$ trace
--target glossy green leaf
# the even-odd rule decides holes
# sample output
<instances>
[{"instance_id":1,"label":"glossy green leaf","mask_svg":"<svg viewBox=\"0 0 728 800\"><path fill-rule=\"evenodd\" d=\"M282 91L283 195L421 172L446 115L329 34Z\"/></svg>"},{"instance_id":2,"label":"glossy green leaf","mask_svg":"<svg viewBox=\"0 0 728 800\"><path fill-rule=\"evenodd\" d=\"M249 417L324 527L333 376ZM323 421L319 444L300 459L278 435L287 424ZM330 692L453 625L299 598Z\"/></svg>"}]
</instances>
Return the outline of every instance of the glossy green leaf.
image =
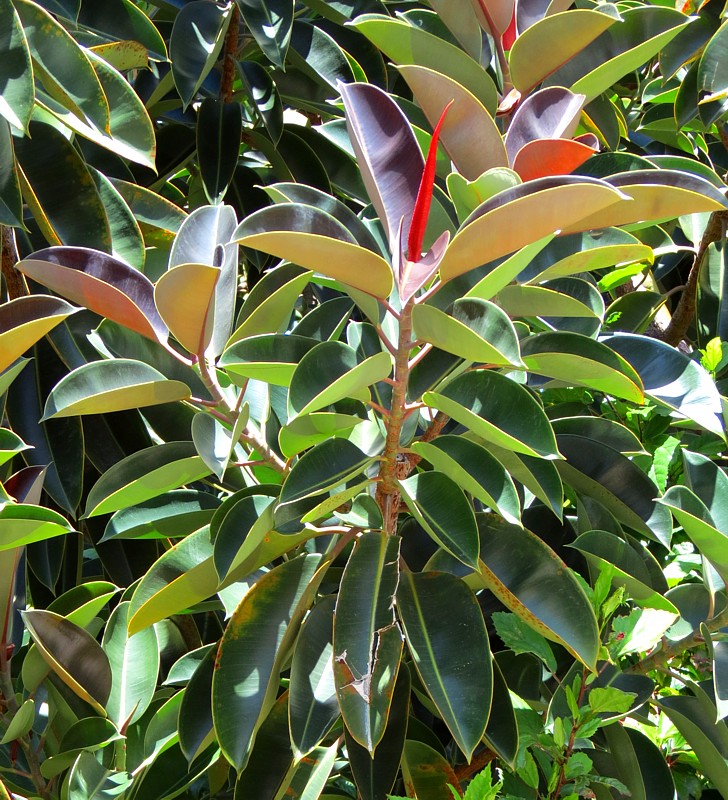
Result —
<instances>
[{"instance_id":1,"label":"glossy green leaf","mask_svg":"<svg viewBox=\"0 0 728 800\"><path fill-rule=\"evenodd\" d=\"M30 359L24 358L19 358L12 365L0 373L0 398L5 394L15 378L21 373L25 366L29 363ZM5 304L5 307L9 304Z\"/></svg>"},{"instance_id":2,"label":"glossy green leaf","mask_svg":"<svg viewBox=\"0 0 728 800\"><path fill-rule=\"evenodd\" d=\"M112 673L108 658L101 647L89 633L55 613L44 610L35 609L22 612L23 620L44 659L60 679L79 697L88 703L104 717L104 707L108 700L111 691Z\"/></svg>"},{"instance_id":3,"label":"glossy green leaf","mask_svg":"<svg viewBox=\"0 0 728 800\"><path fill-rule=\"evenodd\" d=\"M337 598L334 619L333 645L335 686L344 722L352 737L372 754L384 735L403 648L402 636L393 613L394 597L399 577L399 537L375 533L365 533L358 538L345 568Z\"/></svg>"},{"instance_id":4,"label":"glossy green leaf","mask_svg":"<svg viewBox=\"0 0 728 800\"><path fill-rule=\"evenodd\" d=\"M193 761L212 741L213 726L211 700L211 692L217 647L213 646L206 654L191 677L183 696L179 709L178 725L180 746L188 761Z\"/></svg>"},{"instance_id":5,"label":"glossy green leaf","mask_svg":"<svg viewBox=\"0 0 728 800\"><path fill-rule=\"evenodd\" d=\"M293 0L237 0L245 22L266 57L279 67L283 67L285 62L290 40L293 21L294 5Z\"/></svg>"},{"instance_id":6,"label":"glossy green leaf","mask_svg":"<svg viewBox=\"0 0 728 800\"><path fill-rule=\"evenodd\" d=\"M531 26L517 38L510 52L509 62L513 84L520 92L525 93L531 89L575 55L589 46L599 35L618 22L618 18L610 14L590 9L576 9L548 15Z\"/></svg>"},{"instance_id":7,"label":"glossy green leaf","mask_svg":"<svg viewBox=\"0 0 728 800\"><path fill-rule=\"evenodd\" d=\"M35 505L8 503L0 507L0 550L6 550L72 532L73 528L64 517L52 510Z\"/></svg>"},{"instance_id":8,"label":"glossy green leaf","mask_svg":"<svg viewBox=\"0 0 728 800\"><path fill-rule=\"evenodd\" d=\"M122 75L102 58L90 50L86 50L87 56L91 61L109 103L110 113L109 130L105 132L89 124L69 111L61 104L45 93L38 92L38 100L40 105L68 128L102 147L130 160L153 169L155 164L156 142L151 120L140 98Z\"/></svg>"},{"instance_id":9,"label":"glossy green leaf","mask_svg":"<svg viewBox=\"0 0 728 800\"><path fill-rule=\"evenodd\" d=\"M209 529L203 528L189 535L163 554L147 571L137 586L131 599L128 625L129 635L133 635L147 627L212 596L218 588L219 580L213 563Z\"/></svg>"},{"instance_id":10,"label":"glossy green leaf","mask_svg":"<svg viewBox=\"0 0 728 800\"><path fill-rule=\"evenodd\" d=\"M412 740L406 740L404 748L402 769L405 785L411 786L417 797L422 797L428 800L452 800L453 796L451 789L460 790L460 784L453 768L447 760L438 752L423 742Z\"/></svg>"},{"instance_id":11,"label":"glossy green leaf","mask_svg":"<svg viewBox=\"0 0 728 800\"><path fill-rule=\"evenodd\" d=\"M402 496L410 511L420 524L435 541L467 566L477 567L479 548L474 512L461 487L443 472L431 471L417 474L399 482Z\"/></svg>"},{"instance_id":12,"label":"glossy green leaf","mask_svg":"<svg viewBox=\"0 0 728 800\"><path fill-rule=\"evenodd\" d=\"M403 574L397 590L397 609L404 628L408 648L424 685L459 747L469 760L483 735L490 712L493 681L489 642L482 613L474 594L460 579L447 573L407 573ZM467 638L461 635L458 625L467 627Z\"/></svg>"},{"instance_id":13,"label":"glossy green leaf","mask_svg":"<svg viewBox=\"0 0 728 800\"><path fill-rule=\"evenodd\" d=\"M728 535L718 528L708 509L702 501L686 486L677 485L671 487L659 501L670 510L698 549L711 563L720 575L728 575Z\"/></svg>"},{"instance_id":14,"label":"glossy green leaf","mask_svg":"<svg viewBox=\"0 0 728 800\"><path fill-rule=\"evenodd\" d=\"M22 171L19 175L24 198L47 241L52 245L67 244L80 244L106 251L111 250L111 234L103 205L93 179L82 158L64 135L51 126L33 121L29 126L30 136L15 140L15 153ZM73 201L69 202L66 188L70 185L74 186Z\"/></svg>"},{"instance_id":15,"label":"glossy green leaf","mask_svg":"<svg viewBox=\"0 0 728 800\"><path fill-rule=\"evenodd\" d=\"M88 56L61 24L35 3L25 0L17 0L14 5L23 27L33 61L33 72L50 95L82 120L88 119L99 131L109 131L109 104Z\"/></svg>"},{"instance_id":16,"label":"glossy green leaf","mask_svg":"<svg viewBox=\"0 0 728 800\"><path fill-rule=\"evenodd\" d=\"M352 235L332 217L309 206L298 204L280 204L257 212L244 220L238 227L233 235L233 239L244 246L251 247L292 262L306 269L314 270L354 288L377 297L387 297L391 291L393 283L391 267L381 256L356 244Z\"/></svg>"},{"instance_id":17,"label":"glossy green leaf","mask_svg":"<svg viewBox=\"0 0 728 800\"><path fill-rule=\"evenodd\" d=\"M185 5L176 16L169 41L170 58L175 85L185 108L191 103L204 80L215 64L222 48L231 13L230 5L224 5L196 0Z\"/></svg>"},{"instance_id":18,"label":"glossy green leaf","mask_svg":"<svg viewBox=\"0 0 728 800\"><path fill-rule=\"evenodd\" d=\"M82 366L71 372L56 385L47 400L42 421L58 417L104 413L188 399L190 395L189 387L177 381L171 381L155 369L141 362L124 359L113 359L93 362Z\"/></svg>"},{"instance_id":19,"label":"glossy green leaf","mask_svg":"<svg viewBox=\"0 0 728 800\"><path fill-rule=\"evenodd\" d=\"M253 555L269 535L274 526L272 499L266 495L253 494L235 502L222 520L214 542L214 558L215 568L221 581L244 564L247 559Z\"/></svg>"},{"instance_id":20,"label":"glossy green leaf","mask_svg":"<svg viewBox=\"0 0 728 800\"><path fill-rule=\"evenodd\" d=\"M356 786L362 800L376 800L390 792L398 776L408 725L411 680L409 670L405 667L399 670L393 693L392 703L386 729L373 756L352 737L345 727L344 734L349 761Z\"/></svg>"},{"instance_id":21,"label":"glossy green leaf","mask_svg":"<svg viewBox=\"0 0 728 800\"><path fill-rule=\"evenodd\" d=\"M252 336L236 342L224 352L218 364L236 379L236 383L252 378L276 385L288 386L295 370L302 357L312 349L318 342L314 339L300 335L264 334L257 336Z\"/></svg>"},{"instance_id":22,"label":"glossy green leaf","mask_svg":"<svg viewBox=\"0 0 728 800\"><path fill-rule=\"evenodd\" d=\"M238 317L235 330L228 342L228 346L244 338L269 333L277 333L288 326L296 302L303 288L308 284L311 274L293 265L283 265L269 272L254 287L246 300Z\"/></svg>"},{"instance_id":23,"label":"glossy green leaf","mask_svg":"<svg viewBox=\"0 0 728 800\"><path fill-rule=\"evenodd\" d=\"M717 715L714 708L712 715L699 698L687 695L661 698L658 705L684 737L699 760L701 768L721 794L728 793L728 730L722 721L716 722Z\"/></svg>"},{"instance_id":24,"label":"glossy green leaf","mask_svg":"<svg viewBox=\"0 0 728 800\"><path fill-rule=\"evenodd\" d=\"M198 453L208 467L221 481L231 459L236 444L234 432L210 415L203 413L198 413L193 417L191 427L192 438ZM243 417L242 428L246 425Z\"/></svg>"},{"instance_id":25,"label":"glossy green leaf","mask_svg":"<svg viewBox=\"0 0 728 800\"><path fill-rule=\"evenodd\" d=\"M141 273L124 263L102 253L78 247L53 247L34 253L16 266L19 270L36 281L101 315L151 339L166 343L168 332L155 307L151 282Z\"/></svg>"},{"instance_id":26,"label":"glossy green leaf","mask_svg":"<svg viewBox=\"0 0 728 800\"><path fill-rule=\"evenodd\" d=\"M280 513L285 516L288 503L292 506L302 500L319 495L334 489L363 472L373 460L347 439L333 438L317 445L300 457L284 482L276 514L276 519Z\"/></svg>"},{"instance_id":27,"label":"glossy green leaf","mask_svg":"<svg viewBox=\"0 0 728 800\"><path fill-rule=\"evenodd\" d=\"M439 17L470 56L479 62L482 52L482 36L471 0L428 0L433 9L437 12Z\"/></svg>"},{"instance_id":28,"label":"glossy green leaf","mask_svg":"<svg viewBox=\"0 0 728 800\"><path fill-rule=\"evenodd\" d=\"M11 125L20 130L27 131L33 109L34 99L33 77L30 52L21 20L11 0L3 0L0 4L0 49L4 54L0 71L0 113Z\"/></svg>"},{"instance_id":29,"label":"glossy green leaf","mask_svg":"<svg viewBox=\"0 0 728 800\"><path fill-rule=\"evenodd\" d=\"M698 73L698 85L700 90L707 93L710 98L724 98L728 92L728 82L722 72L722 67L728 54L728 27L724 23L714 36L710 40L706 46L700 58ZM703 97L703 103L707 98Z\"/></svg>"},{"instance_id":30,"label":"glossy green leaf","mask_svg":"<svg viewBox=\"0 0 728 800\"><path fill-rule=\"evenodd\" d=\"M376 14L365 14L355 20L354 27L367 37L397 65L414 65L441 72L466 89L479 100L493 117L497 106L497 94L495 85L486 71L467 54L447 41L436 36L403 20Z\"/></svg>"},{"instance_id":31,"label":"glossy green leaf","mask_svg":"<svg viewBox=\"0 0 728 800\"><path fill-rule=\"evenodd\" d=\"M18 176L15 166L14 150L9 122L0 119L0 224L10 227L22 227L22 198ZM2 95L0 95L0 107L2 104Z\"/></svg>"},{"instance_id":32,"label":"glossy green leaf","mask_svg":"<svg viewBox=\"0 0 728 800\"><path fill-rule=\"evenodd\" d=\"M214 204L222 199L233 177L238 158L242 128L242 117L237 103L227 103L211 98L206 98L199 108L196 128L198 157L205 193L209 202Z\"/></svg>"},{"instance_id":33,"label":"glossy green leaf","mask_svg":"<svg viewBox=\"0 0 728 800\"><path fill-rule=\"evenodd\" d=\"M317 412L297 417L281 429L279 436L279 444L283 455L289 459L302 451L334 436L348 438L356 426L364 422L363 418L334 412Z\"/></svg>"},{"instance_id":34,"label":"glossy green leaf","mask_svg":"<svg viewBox=\"0 0 728 800\"><path fill-rule=\"evenodd\" d=\"M594 569L595 575L602 571L607 571L612 567L612 575L611 582L614 587L624 586L628 594L639 606L660 609L678 615L678 609L666 598L650 585L650 577L639 555L622 539L611 533L595 530L582 534L571 545L585 555L587 561Z\"/></svg>"},{"instance_id":35,"label":"glossy green leaf","mask_svg":"<svg viewBox=\"0 0 728 800\"><path fill-rule=\"evenodd\" d=\"M0 308L0 371L5 370L28 349L58 324L79 310L62 300L54 297L39 295L33 295L12 300L3 304Z\"/></svg>"},{"instance_id":36,"label":"glossy green leaf","mask_svg":"<svg viewBox=\"0 0 728 800\"><path fill-rule=\"evenodd\" d=\"M289 713L291 740L294 746L297 760L302 758L321 742L340 714L334 682L333 663L333 615L335 600L334 596L328 596L316 604L303 623L293 656L291 667Z\"/></svg>"},{"instance_id":37,"label":"glossy green leaf","mask_svg":"<svg viewBox=\"0 0 728 800\"><path fill-rule=\"evenodd\" d=\"M487 301L475 299L462 299L455 302L447 315L432 305L420 304L413 308L412 320L417 337L432 344L440 349L470 361L503 366L522 366L517 334L508 316L497 306Z\"/></svg>"},{"instance_id":38,"label":"glossy green leaf","mask_svg":"<svg viewBox=\"0 0 728 800\"><path fill-rule=\"evenodd\" d=\"M557 437L559 448L567 460L556 463L557 468L565 482L574 487L577 491L595 499L608 509L618 520L644 535L661 542L665 547L669 547L672 530L671 520L663 507L656 503L659 491L653 481L630 460L610 447L600 442L569 434L562 434Z\"/></svg>"},{"instance_id":39,"label":"glossy green leaf","mask_svg":"<svg viewBox=\"0 0 728 800\"><path fill-rule=\"evenodd\" d=\"M640 376L646 396L697 423L706 429L720 436L724 435L720 400L714 383L704 368L684 354L661 341L646 336L619 334L605 340L606 344L628 362Z\"/></svg>"},{"instance_id":40,"label":"glossy green leaf","mask_svg":"<svg viewBox=\"0 0 728 800\"><path fill-rule=\"evenodd\" d=\"M491 515L479 514L478 519L481 535L481 551L480 574L484 584L500 601L543 636L562 645L589 668L594 669L600 645L597 623L591 604L577 580L553 551L539 537L527 530L504 522ZM520 554L518 559L512 558L515 551Z\"/></svg>"},{"instance_id":41,"label":"glossy green leaf","mask_svg":"<svg viewBox=\"0 0 728 800\"><path fill-rule=\"evenodd\" d=\"M125 601L119 604L112 613L105 627L102 642L102 648L108 657L112 674L111 689L106 708L109 718L121 729L137 720L143 715L150 703L155 692L160 662L160 656L156 637L153 628L147 628L129 637L127 627L130 603Z\"/></svg>"},{"instance_id":42,"label":"glossy green leaf","mask_svg":"<svg viewBox=\"0 0 728 800\"><path fill-rule=\"evenodd\" d=\"M439 392L426 392L423 397L424 402L463 424L485 440L503 448L527 455L545 458L559 458L552 429L542 407L526 390L508 378L493 371L481 370L464 374L451 381Z\"/></svg>"},{"instance_id":43,"label":"glossy green leaf","mask_svg":"<svg viewBox=\"0 0 728 800\"><path fill-rule=\"evenodd\" d=\"M322 342L313 348L301 359L291 379L288 400L291 417L298 417L321 409L347 397L358 397L364 392L368 398L368 387L389 376L392 366L392 360L388 353L380 352L357 364L356 351L341 342Z\"/></svg>"},{"instance_id":44,"label":"glossy green leaf","mask_svg":"<svg viewBox=\"0 0 728 800\"><path fill-rule=\"evenodd\" d=\"M187 216L186 212L169 200L145 187L112 177L111 182L124 199L138 221L159 230L176 233Z\"/></svg>"},{"instance_id":45,"label":"glossy green leaf","mask_svg":"<svg viewBox=\"0 0 728 800\"><path fill-rule=\"evenodd\" d=\"M210 471L197 453L192 442L170 442L145 449L132 454L116 464L97 481L88 495L85 516L96 516L139 504L208 475Z\"/></svg>"},{"instance_id":46,"label":"glossy green leaf","mask_svg":"<svg viewBox=\"0 0 728 800\"><path fill-rule=\"evenodd\" d=\"M0 465L4 464L11 459L17 454L28 448L21 438L10 430L5 428L0 428Z\"/></svg>"},{"instance_id":47,"label":"glossy green leaf","mask_svg":"<svg viewBox=\"0 0 728 800\"><path fill-rule=\"evenodd\" d=\"M41 766L41 773L46 780L52 779L73 765L81 753L85 751L93 753L105 747L121 738L115 726L110 720L100 717L85 717L72 724L64 734L60 743L60 753L45 760Z\"/></svg>"},{"instance_id":48,"label":"glossy green leaf","mask_svg":"<svg viewBox=\"0 0 728 800\"><path fill-rule=\"evenodd\" d=\"M529 371L566 382L570 385L581 385L640 404L644 401L640 377L627 361L621 357L614 358L615 352L607 346L581 334L565 332L548 332L528 337L522 346L522 357Z\"/></svg>"},{"instance_id":49,"label":"glossy green leaf","mask_svg":"<svg viewBox=\"0 0 728 800\"><path fill-rule=\"evenodd\" d=\"M570 434L584 437L588 439L597 440L617 451L626 455L641 455L645 453L641 442L633 432L622 424L604 417L588 416L571 416L551 420L555 434Z\"/></svg>"},{"instance_id":50,"label":"glossy green leaf","mask_svg":"<svg viewBox=\"0 0 728 800\"><path fill-rule=\"evenodd\" d=\"M96 169L92 169L91 174L105 210L111 238L111 252L113 256L139 269L143 269L145 258L144 242L141 231L130 209L121 195L108 178Z\"/></svg>"},{"instance_id":51,"label":"glossy green leaf","mask_svg":"<svg viewBox=\"0 0 728 800\"><path fill-rule=\"evenodd\" d=\"M518 174L513 170L507 167L494 167L486 171L473 181L469 181L458 172L451 172L446 181L448 193L455 206L458 221L462 224L481 203L503 190L517 186L522 182Z\"/></svg>"},{"instance_id":52,"label":"glossy green leaf","mask_svg":"<svg viewBox=\"0 0 728 800\"><path fill-rule=\"evenodd\" d=\"M442 74L442 65L437 70L417 64L398 66L398 68L434 129L444 109L451 100L455 101L443 123L440 135L442 145L456 165L460 173L468 180L474 180L489 169L508 166L508 160L502 137L495 124L490 106L486 107L483 102L464 86L447 75Z\"/></svg>"},{"instance_id":53,"label":"glossy green leaf","mask_svg":"<svg viewBox=\"0 0 728 800\"><path fill-rule=\"evenodd\" d=\"M213 722L218 741L225 756L239 773L243 769L251 752L256 733L275 700L280 674L288 647L297 633L299 624L311 601L309 586L320 560L320 556L308 555L284 563L264 575L244 597L228 624L219 647L212 686Z\"/></svg>"},{"instance_id":54,"label":"glossy green leaf","mask_svg":"<svg viewBox=\"0 0 728 800\"><path fill-rule=\"evenodd\" d=\"M516 523L520 522L520 505L517 493L510 476L497 459L483 447L475 442L456 435L437 436L432 442L417 441L412 444L412 450L432 464L435 469L444 473L453 480L465 491L499 513L510 522Z\"/></svg>"},{"instance_id":55,"label":"glossy green leaf","mask_svg":"<svg viewBox=\"0 0 728 800\"><path fill-rule=\"evenodd\" d=\"M81 752L71 770L68 780L68 800L114 800L132 784L134 778L127 772L110 769L102 765L91 752Z\"/></svg>"},{"instance_id":56,"label":"glossy green leaf","mask_svg":"<svg viewBox=\"0 0 728 800\"><path fill-rule=\"evenodd\" d=\"M550 178L538 179L502 193L481 205L466 222L452 241L440 266L442 280L450 280L476 267L504 256L555 232L566 228L624 199L624 195L603 182L586 183L572 176L562 176L556 179ZM529 219L530 223L527 227L521 224L523 219Z\"/></svg>"}]
</instances>

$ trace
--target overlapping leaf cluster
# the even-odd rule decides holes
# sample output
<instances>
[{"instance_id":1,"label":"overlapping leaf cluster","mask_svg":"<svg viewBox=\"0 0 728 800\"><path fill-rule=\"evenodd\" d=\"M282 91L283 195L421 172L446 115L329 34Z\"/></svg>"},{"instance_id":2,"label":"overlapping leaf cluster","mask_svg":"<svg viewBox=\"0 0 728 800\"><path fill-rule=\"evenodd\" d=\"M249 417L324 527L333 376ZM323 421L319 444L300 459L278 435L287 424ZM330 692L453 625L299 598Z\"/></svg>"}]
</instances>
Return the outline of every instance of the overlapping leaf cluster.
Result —
<instances>
[{"instance_id":1,"label":"overlapping leaf cluster","mask_svg":"<svg viewBox=\"0 0 728 800\"><path fill-rule=\"evenodd\" d=\"M721 7L493 0L367 1L0 0L0 224L4 280L0 320L0 602L4 624L0 655L0 790L42 799L283 798L482 798L695 797L707 786L728 797L727 661L728 477L723 469L725 286L727 23Z\"/></svg>"}]
</instances>

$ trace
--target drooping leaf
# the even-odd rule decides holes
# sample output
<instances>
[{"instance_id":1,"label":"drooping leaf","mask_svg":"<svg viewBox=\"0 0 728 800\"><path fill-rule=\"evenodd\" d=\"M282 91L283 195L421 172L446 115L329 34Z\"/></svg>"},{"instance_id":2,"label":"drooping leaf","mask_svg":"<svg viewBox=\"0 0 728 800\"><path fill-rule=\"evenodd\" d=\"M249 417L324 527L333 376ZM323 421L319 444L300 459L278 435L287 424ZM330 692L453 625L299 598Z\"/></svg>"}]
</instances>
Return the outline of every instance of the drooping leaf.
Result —
<instances>
[{"instance_id":1,"label":"drooping leaf","mask_svg":"<svg viewBox=\"0 0 728 800\"><path fill-rule=\"evenodd\" d=\"M127 625L130 603L125 601L119 604L112 613L105 627L101 646L109 660L112 676L110 694L106 704L106 710L109 717L119 728L132 723L143 715L152 700L156 687L160 656L156 637L153 628L147 628L131 636L128 635Z\"/></svg>"},{"instance_id":2,"label":"drooping leaf","mask_svg":"<svg viewBox=\"0 0 728 800\"><path fill-rule=\"evenodd\" d=\"M447 573L407 573L402 576L397 592L397 609L403 624L408 648L425 687L460 748L468 759L483 736L490 711L493 681L490 652L483 616L474 594L460 579ZM467 641L460 636L454 620L468 628Z\"/></svg>"},{"instance_id":3,"label":"drooping leaf","mask_svg":"<svg viewBox=\"0 0 728 800\"><path fill-rule=\"evenodd\" d=\"M236 383L252 378L276 385L288 386L295 370L301 360L318 342L314 339L299 335L263 334L258 336L251 336L235 343L224 352L218 364L232 376Z\"/></svg>"},{"instance_id":4,"label":"drooping leaf","mask_svg":"<svg viewBox=\"0 0 728 800\"><path fill-rule=\"evenodd\" d=\"M244 20L264 54L278 67L284 67L286 56L290 41L294 12L294 0L237 0Z\"/></svg>"},{"instance_id":5,"label":"drooping leaf","mask_svg":"<svg viewBox=\"0 0 728 800\"><path fill-rule=\"evenodd\" d=\"M297 758L303 757L321 742L340 714L334 682L333 663L333 615L335 600L334 596L328 596L316 604L303 623L292 661L291 668L289 715L291 740L294 746Z\"/></svg>"},{"instance_id":6,"label":"drooping leaf","mask_svg":"<svg viewBox=\"0 0 728 800\"><path fill-rule=\"evenodd\" d=\"M476 568L478 561L478 538L474 512L461 487L443 472L429 471L414 475L399 482L403 499L413 515L432 538L441 546L466 565Z\"/></svg>"},{"instance_id":7,"label":"drooping leaf","mask_svg":"<svg viewBox=\"0 0 728 800\"><path fill-rule=\"evenodd\" d=\"M66 416L105 413L188 399L190 395L189 387L180 382L167 380L160 372L144 363L127 359L114 359L91 362L72 371L57 384L47 399L42 420Z\"/></svg>"},{"instance_id":8,"label":"drooping leaf","mask_svg":"<svg viewBox=\"0 0 728 800\"><path fill-rule=\"evenodd\" d=\"M16 168L13 144L9 122L0 119L0 224L10 227L22 227L22 197ZM2 105L2 95L0 95L0 108Z\"/></svg>"},{"instance_id":9,"label":"drooping leaf","mask_svg":"<svg viewBox=\"0 0 728 800\"><path fill-rule=\"evenodd\" d=\"M198 156L203 183L208 201L213 204L219 202L225 194L234 174L238 159L242 126L242 117L238 103L227 103L211 98L206 98L199 108L196 128Z\"/></svg>"},{"instance_id":10,"label":"drooping leaf","mask_svg":"<svg viewBox=\"0 0 728 800\"><path fill-rule=\"evenodd\" d=\"M0 306L0 371L4 371L28 349L58 324L79 310L64 301L50 296L34 295L12 300Z\"/></svg>"},{"instance_id":11,"label":"drooping leaf","mask_svg":"<svg viewBox=\"0 0 728 800\"><path fill-rule=\"evenodd\" d=\"M52 510L35 505L17 503L6 503L0 509L0 520L3 524L0 528L0 550L6 551L19 546L66 534L74 530L63 516Z\"/></svg>"},{"instance_id":12,"label":"drooping leaf","mask_svg":"<svg viewBox=\"0 0 728 800\"><path fill-rule=\"evenodd\" d=\"M524 343L522 351L523 360L529 371L567 382L571 385L583 385L639 404L644 401L640 377L627 361L621 357L613 358L614 350L586 336L567 332L548 332L528 337Z\"/></svg>"},{"instance_id":13,"label":"drooping leaf","mask_svg":"<svg viewBox=\"0 0 728 800\"><path fill-rule=\"evenodd\" d=\"M681 352L658 340L646 336L619 334L605 340L606 344L628 362L640 376L646 396L697 423L706 429L723 437L723 428L720 399L714 383L704 368Z\"/></svg>"},{"instance_id":14,"label":"drooping leaf","mask_svg":"<svg viewBox=\"0 0 728 800\"><path fill-rule=\"evenodd\" d=\"M110 695L112 682L112 673L108 658L94 638L86 631L55 613L45 610L33 609L22 612L23 620L40 652L53 671L75 694L88 703L101 714L105 715L104 707Z\"/></svg>"},{"instance_id":15,"label":"drooping leaf","mask_svg":"<svg viewBox=\"0 0 728 800\"><path fill-rule=\"evenodd\" d=\"M33 77L30 52L20 17L11 0L3 0L0 4L0 49L4 54L0 71L0 114L12 125L22 131L27 131L34 103Z\"/></svg>"},{"instance_id":16,"label":"drooping leaf","mask_svg":"<svg viewBox=\"0 0 728 800\"><path fill-rule=\"evenodd\" d=\"M333 649L335 686L344 723L354 739L372 754L384 735L403 646L402 637L393 612L393 602L399 575L399 537L371 532L359 537L345 568L337 599L334 617Z\"/></svg>"},{"instance_id":17,"label":"drooping leaf","mask_svg":"<svg viewBox=\"0 0 728 800\"><path fill-rule=\"evenodd\" d=\"M492 515L479 514L478 521L481 533L481 555L480 572L483 582L507 607L544 636L563 645L577 658L590 668L594 669L600 644L596 619L590 602L576 579L554 552L536 535L525 529L500 521ZM512 557L515 550L521 555L517 560Z\"/></svg>"},{"instance_id":18,"label":"drooping leaf","mask_svg":"<svg viewBox=\"0 0 728 800\"><path fill-rule=\"evenodd\" d=\"M257 731L275 700L280 674L288 645L297 633L300 622L312 599L309 585L320 560L320 556L308 555L285 562L262 577L244 597L230 620L219 646L212 686L213 723L222 752L239 773L244 768L250 754Z\"/></svg>"},{"instance_id":19,"label":"drooping leaf","mask_svg":"<svg viewBox=\"0 0 728 800\"><path fill-rule=\"evenodd\" d=\"M668 547L672 531L671 521L664 508L654 501L660 493L653 481L629 459L603 443L568 434L560 434L557 438L558 445L566 460L556 465L564 480L578 491L595 499L603 505L621 522Z\"/></svg>"},{"instance_id":20,"label":"drooping leaf","mask_svg":"<svg viewBox=\"0 0 728 800\"><path fill-rule=\"evenodd\" d=\"M216 62L223 45L226 31L230 20L231 8L229 4L225 5L194 0L183 6L175 18L169 42L170 56L174 81L185 108L191 103L202 83Z\"/></svg>"},{"instance_id":21,"label":"drooping leaf","mask_svg":"<svg viewBox=\"0 0 728 800\"><path fill-rule=\"evenodd\" d=\"M435 469L444 473L454 480L460 487L486 505L494 509L510 522L518 523L520 519L520 505L517 493L510 476L497 459L490 454L485 448L475 442L460 436L447 435L438 437L432 442L419 441L412 444L412 450L423 457L432 464Z\"/></svg>"},{"instance_id":22,"label":"drooping leaf","mask_svg":"<svg viewBox=\"0 0 728 800\"><path fill-rule=\"evenodd\" d=\"M358 397L363 391L369 396L368 387L389 376L391 369L391 358L388 353L380 352L358 363L355 350L340 341L319 343L302 357L291 378L288 400L290 417L299 416L322 409L346 397Z\"/></svg>"}]
</instances>

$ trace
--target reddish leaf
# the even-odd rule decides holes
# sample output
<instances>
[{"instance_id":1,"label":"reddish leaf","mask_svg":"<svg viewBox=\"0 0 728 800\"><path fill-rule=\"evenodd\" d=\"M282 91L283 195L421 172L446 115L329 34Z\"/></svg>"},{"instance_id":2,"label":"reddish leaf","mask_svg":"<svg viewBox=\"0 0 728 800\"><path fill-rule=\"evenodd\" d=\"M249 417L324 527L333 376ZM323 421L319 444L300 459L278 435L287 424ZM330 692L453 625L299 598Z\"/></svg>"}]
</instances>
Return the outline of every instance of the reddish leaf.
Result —
<instances>
[{"instance_id":1,"label":"reddish leaf","mask_svg":"<svg viewBox=\"0 0 728 800\"><path fill-rule=\"evenodd\" d=\"M505 142L509 159L511 164L523 146L532 141L542 139L570 139L576 129L584 102L586 96L575 94L561 87L549 87L536 92L525 99L514 114Z\"/></svg>"},{"instance_id":2,"label":"reddish leaf","mask_svg":"<svg viewBox=\"0 0 728 800\"><path fill-rule=\"evenodd\" d=\"M419 261L422 255L422 246L430 210L435 176L437 149L441 130L446 116L454 101L452 99L445 107L433 132L426 162L424 167L412 217L408 240L408 260L414 262Z\"/></svg>"},{"instance_id":3,"label":"reddish leaf","mask_svg":"<svg viewBox=\"0 0 728 800\"><path fill-rule=\"evenodd\" d=\"M154 287L145 275L123 262L104 253L89 248L57 246L38 251L19 263L17 268L32 279L74 302L144 336L167 344L168 331L157 310L154 301Z\"/></svg>"},{"instance_id":4,"label":"reddish leaf","mask_svg":"<svg viewBox=\"0 0 728 800\"><path fill-rule=\"evenodd\" d=\"M509 51L517 37L517 19L515 10L508 28L504 33L502 39L503 46L505 51Z\"/></svg>"},{"instance_id":5,"label":"reddish leaf","mask_svg":"<svg viewBox=\"0 0 728 800\"><path fill-rule=\"evenodd\" d=\"M596 152L598 148L593 148L574 140L554 139L541 139L527 143L517 154L513 163L513 168L520 176L524 182L551 175L563 175L570 174Z\"/></svg>"}]
</instances>

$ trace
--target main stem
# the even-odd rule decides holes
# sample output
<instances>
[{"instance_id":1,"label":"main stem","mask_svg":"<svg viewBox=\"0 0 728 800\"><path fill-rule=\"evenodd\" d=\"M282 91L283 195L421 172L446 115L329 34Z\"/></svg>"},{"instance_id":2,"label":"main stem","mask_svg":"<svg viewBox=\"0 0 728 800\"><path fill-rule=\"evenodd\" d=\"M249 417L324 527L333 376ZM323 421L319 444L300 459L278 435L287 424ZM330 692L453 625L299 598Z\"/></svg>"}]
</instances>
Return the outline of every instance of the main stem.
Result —
<instances>
[{"instance_id":1,"label":"main stem","mask_svg":"<svg viewBox=\"0 0 728 800\"><path fill-rule=\"evenodd\" d=\"M398 458L402 425L406 417L406 399L407 385L410 371L409 360L413 346L412 335L412 312L414 305L413 298L402 309L399 322L399 336L395 355L394 378L390 412L387 422L387 433L377 489L377 501L383 513L385 531L389 534L395 534L398 519L400 494L397 482L398 475Z\"/></svg>"}]
</instances>

